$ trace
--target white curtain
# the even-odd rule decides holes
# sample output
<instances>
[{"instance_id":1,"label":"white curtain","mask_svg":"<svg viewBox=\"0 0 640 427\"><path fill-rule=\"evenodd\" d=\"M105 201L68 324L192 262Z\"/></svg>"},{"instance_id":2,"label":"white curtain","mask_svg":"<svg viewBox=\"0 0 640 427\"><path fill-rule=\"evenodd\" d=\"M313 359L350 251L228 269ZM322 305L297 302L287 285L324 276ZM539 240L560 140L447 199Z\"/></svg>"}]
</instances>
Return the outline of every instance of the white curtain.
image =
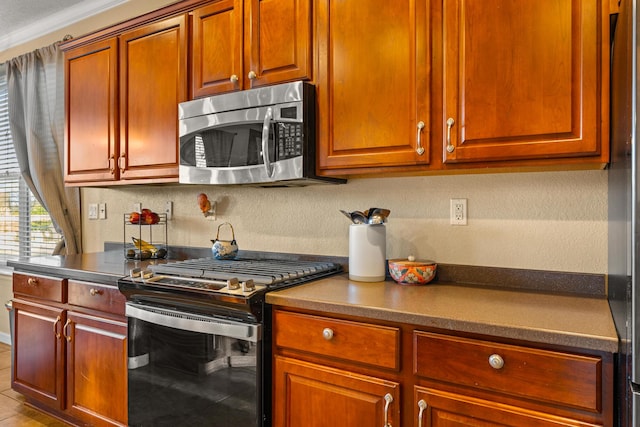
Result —
<instances>
[{"instance_id":1,"label":"white curtain","mask_svg":"<svg viewBox=\"0 0 640 427\"><path fill-rule=\"evenodd\" d=\"M7 62L7 77L10 129L22 175L35 196L49 213L55 228L63 237L54 254L74 254L82 252L81 237L80 194L78 188L65 187L63 179L64 131L64 69L63 54L56 44L19 56Z\"/></svg>"}]
</instances>

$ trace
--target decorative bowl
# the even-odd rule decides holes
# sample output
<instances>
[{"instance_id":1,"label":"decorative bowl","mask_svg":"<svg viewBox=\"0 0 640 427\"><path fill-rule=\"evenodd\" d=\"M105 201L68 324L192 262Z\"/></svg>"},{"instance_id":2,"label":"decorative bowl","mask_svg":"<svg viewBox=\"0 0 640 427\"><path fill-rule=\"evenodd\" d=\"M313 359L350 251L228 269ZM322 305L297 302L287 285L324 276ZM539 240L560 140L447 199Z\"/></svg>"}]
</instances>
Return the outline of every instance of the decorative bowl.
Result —
<instances>
[{"instance_id":1,"label":"decorative bowl","mask_svg":"<svg viewBox=\"0 0 640 427\"><path fill-rule=\"evenodd\" d=\"M409 256L408 259L393 259L388 261L390 275L397 283L402 284L422 285L430 282L435 277L437 264L433 261L427 260L417 262L413 256Z\"/></svg>"}]
</instances>

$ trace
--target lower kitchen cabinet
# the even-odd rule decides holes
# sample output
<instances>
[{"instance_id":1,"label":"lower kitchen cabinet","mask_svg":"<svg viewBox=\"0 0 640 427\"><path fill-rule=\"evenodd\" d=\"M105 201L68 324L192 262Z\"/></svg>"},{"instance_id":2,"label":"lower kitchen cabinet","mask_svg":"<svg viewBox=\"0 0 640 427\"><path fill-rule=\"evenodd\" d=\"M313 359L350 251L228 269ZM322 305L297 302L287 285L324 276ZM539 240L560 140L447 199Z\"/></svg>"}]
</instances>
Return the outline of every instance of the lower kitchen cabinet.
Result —
<instances>
[{"instance_id":1,"label":"lower kitchen cabinet","mask_svg":"<svg viewBox=\"0 0 640 427\"><path fill-rule=\"evenodd\" d=\"M64 404L64 344L61 338L61 327L65 319L66 312L62 309L41 304L16 299L13 303L15 321L14 326L13 353L14 361L12 375L12 388L25 396L33 398L55 409L63 410Z\"/></svg>"},{"instance_id":2,"label":"lower kitchen cabinet","mask_svg":"<svg viewBox=\"0 0 640 427\"><path fill-rule=\"evenodd\" d=\"M400 426L400 385L397 379L381 377L379 373L387 377L399 369L400 330L396 327L389 327L326 317L274 310L273 323L275 350L273 396L273 427L343 427ZM340 368L332 367L333 362L340 363Z\"/></svg>"},{"instance_id":3,"label":"lower kitchen cabinet","mask_svg":"<svg viewBox=\"0 0 640 427\"><path fill-rule=\"evenodd\" d=\"M399 425L399 395L400 387L398 383L377 378L284 357L276 356L275 361L274 390L274 401L278 402L274 409L273 426L301 427L342 427Z\"/></svg>"},{"instance_id":4,"label":"lower kitchen cabinet","mask_svg":"<svg viewBox=\"0 0 640 427\"><path fill-rule=\"evenodd\" d=\"M117 288L95 284L48 277L14 273L14 327L12 388L26 397L27 402L45 411L74 423L96 426L127 426L127 325L124 313L124 299Z\"/></svg>"},{"instance_id":5,"label":"lower kitchen cabinet","mask_svg":"<svg viewBox=\"0 0 640 427\"><path fill-rule=\"evenodd\" d=\"M372 425L433 427L482 426L611 426L613 421L613 354L587 350L532 347L512 340L490 339L424 330L413 325L352 318L303 310L287 310L279 306L273 314L274 370L273 399L274 427L329 426L367 427Z\"/></svg>"},{"instance_id":6,"label":"lower kitchen cabinet","mask_svg":"<svg viewBox=\"0 0 640 427\"><path fill-rule=\"evenodd\" d=\"M417 416L417 426L446 427L488 427L492 426L499 427L511 427L534 426L544 427L559 426L593 426L593 424L533 411L527 411L520 408L458 394L424 388L416 387L415 392L415 397Z\"/></svg>"},{"instance_id":7,"label":"lower kitchen cabinet","mask_svg":"<svg viewBox=\"0 0 640 427\"><path fill-rule=\"evenodd\" d=\"M72 311L67 315L68 327L65 328L67 373L66 380L68 410L77 418L90 421L95 425L127 425L127 350L126 346L127 328L126 322L120 322Z\"/></svg>"}]
</instances>

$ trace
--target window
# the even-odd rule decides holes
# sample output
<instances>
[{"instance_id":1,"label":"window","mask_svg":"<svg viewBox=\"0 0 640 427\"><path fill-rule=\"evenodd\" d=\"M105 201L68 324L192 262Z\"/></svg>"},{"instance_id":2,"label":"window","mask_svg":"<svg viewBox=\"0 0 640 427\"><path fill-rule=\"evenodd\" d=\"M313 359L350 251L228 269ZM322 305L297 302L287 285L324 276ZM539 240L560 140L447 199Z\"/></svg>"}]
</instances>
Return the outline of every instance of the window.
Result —
<instances>
[{"instance_id":1,"label":"window","mask_svg":"<svg viewBox=\"0 0 640 427\"><path fill-rule=\"evenodd\" d=\"M30 256L51 255L61 236L55 231L50 216L33 195L20 174L9 127L7 87L5 67L0 67L0 264L5 264L6 260L17 259Z\"/></svg>"}]
</instances>

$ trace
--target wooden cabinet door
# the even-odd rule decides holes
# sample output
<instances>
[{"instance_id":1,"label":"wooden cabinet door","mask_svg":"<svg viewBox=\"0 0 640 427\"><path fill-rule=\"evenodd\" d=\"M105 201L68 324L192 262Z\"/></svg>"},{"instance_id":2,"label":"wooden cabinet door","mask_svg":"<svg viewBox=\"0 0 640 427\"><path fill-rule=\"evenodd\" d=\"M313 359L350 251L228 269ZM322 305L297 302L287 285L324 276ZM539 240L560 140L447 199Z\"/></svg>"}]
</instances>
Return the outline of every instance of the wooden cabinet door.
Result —
<instances>
[{"instance_id":1,"label":"wooden cabinet door","mask_svg":"<svg viewBox=\"0 0 640 427\"><path fill-rule=\"evenodd\" d=\"M312 57L311 48L311 0L246 0L245 10L245 41L246 87L255 87L280 82L306 79L310 78Z\"/></svg>"},{"instance_id":2,"label":"wooden cabinet door","mask_svg":"<svg viewBox=\"0 0 640 427\"><path fill-rule=\"evenodd\" d=\"M444 91L443 117L439 119L443 137L443 159L444 163L550 158L603 155L607 162L608 152L602 125L607 119L601 110L602 95L606 60L601 58L608 35L608 27L603 27L603 0L490 0L444 0L443 5L443 29L442 40Z\"/></svg>"},{"instance_id":3,"label":"wooden cabinet door","mask_svg":"<svg viewBox=\"0 0 640 427\"><path fill-rule=\"evenodd\" d=\"M244 80L243 59L243 21L242 0L222 0L209 5L198 8L193 11L192 48L192 97L195 98L242 89Z\"/></svg>"},{"instance_id":4,"label":"wooden cabinet door","mask_svg":"<svg viewBox=\"0 0 640 427\"><path fill-rule=\"evenodd\" d=\"M385 417L391 425L400 425L399 383L393 382L279 356L275 357L273 396L274 410L273 427L327 427L368 427L378 425L385 426ZM387 406L385 398L387 394L392 400Z\"/></svg>"},{"instance_id":5,"label":"wooden cabinet door","mask_svg":"<svg viewBox=\"0 0 640 427\"><path fill-rule=\"evenodd\" d=\"M430 46L428 1L422 0L373 0L362 2L319 0L317 4L316 19L318 71L316 75L318 108L318 167L326 174L332 171L336 174L353 169L357 172L376 171L373 168L424 165L429 163L429 118Z\"/></svg>"},{"instance_id":6,"label":"wooden cabinet door","mask_svg":"<svg viewBox=\"0 0 640 427\"><path fill-rule=\"evenodd\" d=\"M177 108L178 103L187 100L187 82L186 77L187 61L186 14L175 17L154 23L123 33L120 37L120 152L118 160L121 180L152 178L178 178L178 131Z\"/></svg>"},{"instance_id":7,"label":"wooden cabinet door","mask_svg":"<svg viewBox=\"0 0 640 427\"><path fill-rule=\"evenodd\" d=\"M415 426L434 427L510 427L533 426L541 427L562 426L591 426L595 424L585 423L575 420L528 410L448 392L420 387L416 387L414 392Z\"/></svg>"},{"instance_id":8,"label":"wooden cabinet door","mask_svg":"<svg viewBox=\"0 0 640 427\"><path fill-rule=\"evenodd\" d=\"M14 362L12 370L12 388L16 391L56 409L62 410L64 406L64 386L65 380L64 347L64 339L62 335L62 327L65 321L65 312L61 309L41 304L14 299L14 335L13 352Z\"/></svg>"},{"instance_id":9,"label":"wooden cabinet door","mask_svg":"<svg viewBox=\"0 0 640 427\"><path fill-rule=\"evenodd\" d=\"M117 128L117 111L118 72L117 39L111 38L65 52L66 119L65 138L65 182L70 183L96 181L112 181L118 179L119 173L116 167L118 137Z\"/></svg>"},{"instance_id":10,"label":"wooden cabinet door","mask_svg":"<svg viewBox=\"0 0 640 427\"><path fill-rule=\"evenodd\" d=\"M121 322L70 311L67 316L68 320L64 332L67 338L67 407L73 416L96 425L127 425L127 328L126 319Z\"/></svg>"},{"instance_id":11,"label":"wooden cabinet door","mask_svg":"<svg viewBox=\"0 0 640 427\"><path fill-rule=\"evenodd\" d=\"M311 34L311 2L307 0L246 0L243 5L243 0L223 0L197 9L193 12L192 51L192 94L194 98L288 81L309 79L312 71Z\"/></svg>"}]
</instances>

